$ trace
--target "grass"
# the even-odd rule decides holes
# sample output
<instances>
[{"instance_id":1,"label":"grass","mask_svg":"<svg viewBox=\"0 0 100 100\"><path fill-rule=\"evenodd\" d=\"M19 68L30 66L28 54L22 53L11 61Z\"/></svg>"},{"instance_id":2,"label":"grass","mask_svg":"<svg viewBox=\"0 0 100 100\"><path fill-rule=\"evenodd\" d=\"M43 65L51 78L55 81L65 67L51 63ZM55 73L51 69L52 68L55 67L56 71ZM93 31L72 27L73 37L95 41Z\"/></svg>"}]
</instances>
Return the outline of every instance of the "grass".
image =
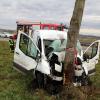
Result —
<instances>
[{"instance_id":1,"label":"grass","mask_svg":"<svg viewBox=\"0 0 100 100\"><path fill-rule=\"evenodd\" d=\"M32 79L28 76L25 76L13 69L13 63L12 65L13 57L13 53L10 53L8 42L0 41L0 100L41 100L41 97L43 97L43 99L42 100L50 100L54 97L50 96L47 96L49 95L45 93L45 91L40 90L36 90L35 92L30 90L29 87L29 83L30 83Z\"/></svg>"},{"instance_id":2,"label":"grass","mask_svg":"<svg viewBox=\"0 0 100 100\"><path fill-rule=\"evenodd\" d=\"M34 90L32 91L29 87L29 85L32 79L33 78L29 76L25 76L13 69L13 63L12 65L13 57L13 53L10 53L9 46L7 41L3 42L5 41L0 41L0 100L55 100L55 96L50 96L50 95L45 92L47 91L39 90L38 89L34 91ZM96 67L96 75L92 77L91 78L91 79L93 83L93 94L90 95L88 99L91 100L100 100L100 89L99 91L100 87L100 60L98 64Z\"/></svg>"},{"instance_id":3,"label":"grass","mask_svg":"<svg viewBox=\"0 0 100 100\"><path fill-rule=\"evenodd\" d=\"M79 37L80 42L83 43L90 43L95 42L93 41L100 39L98 38L89 36L85 37L87 36L83 37Z\"/></svg>"}]
</instances>

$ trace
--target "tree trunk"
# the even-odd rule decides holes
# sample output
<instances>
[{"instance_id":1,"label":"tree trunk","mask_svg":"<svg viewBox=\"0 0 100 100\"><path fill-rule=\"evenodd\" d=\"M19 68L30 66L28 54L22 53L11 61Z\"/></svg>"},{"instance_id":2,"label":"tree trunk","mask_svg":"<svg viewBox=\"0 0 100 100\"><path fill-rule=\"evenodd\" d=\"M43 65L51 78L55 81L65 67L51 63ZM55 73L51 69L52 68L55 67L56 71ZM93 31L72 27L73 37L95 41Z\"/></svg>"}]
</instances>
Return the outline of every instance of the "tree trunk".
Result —
<instances>
[{"instance_id":1,"label":"tree trunk","mask_svg":"<svg viewBox=\"0 0 100 100\"><path fill-rule=\"evenodd\" d=\"M70 26L68 30L68 36L67 34L68 38L67 42L66 51L65 61L64 64L65 62L64 67L64 84L68 83L73 81L74 71L74 63L76 48L77 40L79 36L79 32L81 24L83 13L85 2L85 0L76 0L74 9L73 14L73 15L70 22Z\"/></svg>"}]
</instances>

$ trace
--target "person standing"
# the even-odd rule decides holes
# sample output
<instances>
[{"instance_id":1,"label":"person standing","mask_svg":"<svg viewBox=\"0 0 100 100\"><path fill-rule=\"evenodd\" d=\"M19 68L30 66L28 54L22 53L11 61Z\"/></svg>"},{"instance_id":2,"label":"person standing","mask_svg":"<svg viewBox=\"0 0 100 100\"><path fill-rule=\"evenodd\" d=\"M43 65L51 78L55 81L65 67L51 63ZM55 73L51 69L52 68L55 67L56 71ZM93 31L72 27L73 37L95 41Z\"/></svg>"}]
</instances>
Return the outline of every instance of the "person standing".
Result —
<instances>
[{"instance_id":1,"label":"person standing","mask_svg":"<svg viewBox=\"0 0 100 100\"><path fill-rule=\"evenodd\" d=\"M12 39L9 40L10 52L14 52L14 40Z\"/></svg>"}]
</instances>

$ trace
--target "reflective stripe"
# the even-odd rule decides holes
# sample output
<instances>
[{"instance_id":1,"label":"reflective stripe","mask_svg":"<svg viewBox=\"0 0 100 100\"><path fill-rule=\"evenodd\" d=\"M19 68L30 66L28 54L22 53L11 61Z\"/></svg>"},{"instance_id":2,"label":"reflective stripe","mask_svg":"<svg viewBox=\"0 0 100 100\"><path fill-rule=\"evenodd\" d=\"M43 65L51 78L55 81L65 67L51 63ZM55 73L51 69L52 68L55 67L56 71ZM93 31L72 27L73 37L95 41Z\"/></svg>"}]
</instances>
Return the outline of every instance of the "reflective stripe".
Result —
<instances>
[{"instance_id":1,"label":"reflective stripe","mask_svg":"<svg viewBox=\"0 0 100 100\"><path fill-rule=\"evenodd\" d=\"M55 69L57 72L61 72L62 70L62 66L61 66L57 64L55 64Z\"/></svg>"},{"instance_id":2,"label":"reflective stripe","mask_svg":"<svg viewBox=\"0 0 100 100\"><path fill-rule=\"evenodd\" d=\"M54 76L48 75L53 79L51 80L62 81L63 78L62 77Z\"/></svg>"},{"instance_id":3,"label":"reflective stripe","mask_svg":"<svg viewBox=\"0 0 100 100\"><path fill-rule=\"evenodd\" d=\"M64 78L61 77L53 76L53 78L52 76L53 80L60 81Z\"/></svg>"}]
</instances>

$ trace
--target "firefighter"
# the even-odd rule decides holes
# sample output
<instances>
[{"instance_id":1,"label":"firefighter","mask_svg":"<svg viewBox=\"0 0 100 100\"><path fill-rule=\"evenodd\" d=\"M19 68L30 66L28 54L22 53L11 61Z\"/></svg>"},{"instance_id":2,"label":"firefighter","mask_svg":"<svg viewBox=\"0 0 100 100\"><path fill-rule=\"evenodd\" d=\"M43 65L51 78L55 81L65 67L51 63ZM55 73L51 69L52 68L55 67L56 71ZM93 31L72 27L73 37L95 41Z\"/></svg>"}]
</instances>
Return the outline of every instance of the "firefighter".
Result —
<instances>
[{"instance_id":1,"label":"firefighter","mask_svg":"<svg viewBox=\"0 0 100 100\"><path fill-rule=\"evenodd\" d=\"M10 52L14 52L14 40L12 39L9 40Z\"/></svg>"}]
</instances>

